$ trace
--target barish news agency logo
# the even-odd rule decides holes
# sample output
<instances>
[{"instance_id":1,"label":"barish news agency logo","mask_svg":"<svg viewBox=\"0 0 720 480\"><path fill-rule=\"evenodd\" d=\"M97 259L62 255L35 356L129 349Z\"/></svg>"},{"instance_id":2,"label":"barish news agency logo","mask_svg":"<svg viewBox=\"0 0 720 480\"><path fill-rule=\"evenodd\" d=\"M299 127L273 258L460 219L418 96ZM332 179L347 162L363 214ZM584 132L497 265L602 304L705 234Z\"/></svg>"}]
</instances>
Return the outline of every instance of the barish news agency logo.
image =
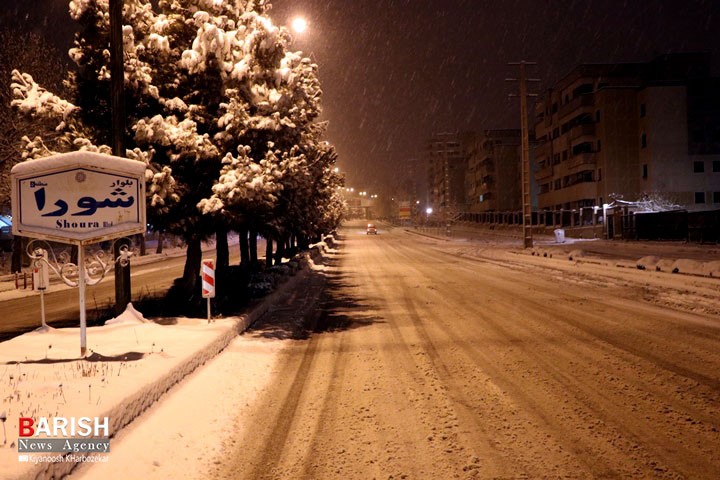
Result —
<instances>
[{"instance_id":1,"label":"barish news agency logo","mask_svg":"<svg viewBox=\"0 0 720 480\"><path fill-rule=\"evenodd\" d=\"M28 417L19 417L18 453L27 454L31 453L52 454L82 454L109 453L110 449L109 430L109 417L40 417L36 419ZM25 461L24 455L20 455L20 460Z\"/></svg>"}]
</instances>

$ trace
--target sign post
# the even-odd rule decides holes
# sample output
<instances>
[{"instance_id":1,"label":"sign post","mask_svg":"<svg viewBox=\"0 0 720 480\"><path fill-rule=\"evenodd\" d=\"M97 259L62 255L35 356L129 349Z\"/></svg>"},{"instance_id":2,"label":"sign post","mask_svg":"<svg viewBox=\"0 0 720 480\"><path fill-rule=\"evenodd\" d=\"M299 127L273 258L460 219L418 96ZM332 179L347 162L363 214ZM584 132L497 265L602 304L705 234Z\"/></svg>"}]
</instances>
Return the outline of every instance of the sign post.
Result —
<instances>
[{"instance_id":1,"label":"sign post","mask_svg":"<svg viewBox=\"0 0 720 480\"><path fill-rule=\"evenodd\" d=\"M86 279L84 246L90 244L134 234L144 234L146 229L145 194L145 163L92 152L77 151L23 162L14 166L11 172L13 235L78 245L77 285L79 289L81 356L87 352L86 337L85 287Z\"/></svg>"},{"instance_id":2,"label":"sign post","mask_svg":"<svg viewBox=\"0 0 720 480\"><path fill-rule=\"evenodd\" d=\"M202 297L207 299L207 312L208 324L211 320L211 298L215 298L215 273L213 260L202 260Z\"/></svg>"},{"instance_id":3,"label":"sign post","mask_svg":"<svg viewBox=\"0 0 720 480\"><path fill-rule=\"evenodd\" d=\"M41 329L47 329L45 312L44 293L49 285L49 266L47 262L47 250L41 249L37 252L40 258L35 260L32 275L33 273L33 289L40 292L41 308Z\"/></svg>"}]
</instances>

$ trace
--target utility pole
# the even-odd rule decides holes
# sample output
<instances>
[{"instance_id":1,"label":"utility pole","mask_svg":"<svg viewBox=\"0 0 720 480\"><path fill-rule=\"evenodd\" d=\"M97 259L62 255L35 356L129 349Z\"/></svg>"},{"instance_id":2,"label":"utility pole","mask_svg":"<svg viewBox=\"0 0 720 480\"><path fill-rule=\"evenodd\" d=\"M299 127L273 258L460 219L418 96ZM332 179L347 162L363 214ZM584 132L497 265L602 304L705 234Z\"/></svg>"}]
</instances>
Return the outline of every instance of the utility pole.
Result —
<instances>
[{"instance_id":1,"label":"utility pole","mask_svg":"<svg viewBox=\"0 0 720 480\"><path fill-rule=\"evenodd\" d=\"M450 237L451 232L450 221L450 183L449 164L447 146L447 142L444 142L443 148L444 164L444 178L445 194L444 196L445 200L444 204L445 230L446 237Z\"/></svg>"},{"instance_id":2,"label":"utility pole","mask_svg":"<svg viewBox=\"0 0 720 480\"><path fill-rule=\"evenodd\" d=\"M529 81L539 82L539 79L526 79L525 65L537 65L533 62L520 61L511 63L508 65L518 65L520 70L520 75L519 79L509 78L505 80L510 81L519 81L519 87L521 126L521 184L522 206L523 232L523 242L524 248L531 248L533 245L532 230L532 213L530 179L531 171L529 157L529 138L528 123L527 100L527 96L538 96L535 94L528 94L527 89L526 82Z\"/></svg>"},{"instance_id":3,"label":"utility pole","mask_svg":"<svg viewBox=\"0 0 720 480\"><path fill-rule=\"evenodd\" d=\"M125 141L126 119L124 91L124 62L122 24L122 12L125 0L109 0L111 64L111 91L112 147L113 155L120 157L126 157ZM131 299L130 264L124 265L115 261L115 293L116 299L115 310L117 314L124 311ZM119 258L122 240L114 242L113 259Z\"/></svg>"}]
</instances>

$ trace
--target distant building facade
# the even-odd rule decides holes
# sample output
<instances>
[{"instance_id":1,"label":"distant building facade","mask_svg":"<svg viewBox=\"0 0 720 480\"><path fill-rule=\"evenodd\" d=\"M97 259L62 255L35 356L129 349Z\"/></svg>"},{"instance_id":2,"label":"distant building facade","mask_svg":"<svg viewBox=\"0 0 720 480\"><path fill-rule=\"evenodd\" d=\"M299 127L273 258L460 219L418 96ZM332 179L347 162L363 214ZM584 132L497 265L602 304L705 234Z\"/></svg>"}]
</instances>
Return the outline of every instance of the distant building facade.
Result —
<instances>
[{"instance_id":1,"label":"distant building facade","mask_svg":"<svg viewBox=\"0 0 720 480\"><path fill-rule=\"evenodd\" d=\"M602 205L617 197L634 201L648 195L659 196L692 210L720 209L720 81L710 77L710 56L703 54L664 55L648 63L605 65L580 65L545 93L535 106L535 176L538 186L538 206L540 210L571 210Z\"/></svg>"},{"instance_id":2,"label":"distant building facade","mask_svg":"<svg viewBox=\"0 0 720 480\"><path fill-rule=\"evenodd\" d=\"M475 141L475 132L445 132L433 134L427 143L426 152L428 163L428 188L430 205L436 208L450 207L463 211L467 205L465 178L468 166L468 160Z\"/></svg>"},{"instance_id":3,"label":"distant building facade","mask_svg":"<svg viewBox=\"0 0 720 480\"><path fill-rule=\"evenodd\" d=\"M467 211L471 213L494 212L508 212L521 210L521 133L519 129L504 129L500 130L485 130L475 136L474 147L470 152L466 183L468 203Z\"/></svg>"}]
</instances>

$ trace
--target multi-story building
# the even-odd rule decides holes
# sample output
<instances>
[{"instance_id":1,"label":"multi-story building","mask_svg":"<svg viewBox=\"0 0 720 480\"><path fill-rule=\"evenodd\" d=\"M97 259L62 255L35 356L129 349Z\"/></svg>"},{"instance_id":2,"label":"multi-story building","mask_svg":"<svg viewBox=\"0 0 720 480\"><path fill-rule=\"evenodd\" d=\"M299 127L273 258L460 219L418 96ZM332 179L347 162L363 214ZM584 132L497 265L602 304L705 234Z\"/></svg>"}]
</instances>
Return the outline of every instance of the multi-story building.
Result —
<instances>
[{"instance_id":1,"label":"multi-story building","mask_svg":"<svg viewBox=\"0 0 720 480\"><path fill-rule=\"evenodd\" d=\"M428 141L426 152L428 157L428 174L429 200L431 205L436 208L451 208L461 210L466 208L467 201L465 193L465 176L470 155L469 151L473 144L475 134L471 132L447 132L433 134Z\"/></svg>"},{"instance_id":2,"label":"multi-story building","mask_svg":"<svg viewBox=\"0 0 720 480\"><path fill-rule=\"evenodd\" d=\"M522 210L521 193L521 133L519 129L504 129L502 130L487 130L476 136L474 148L470 150L470 154L466 183L468 203L468 211L472 213L495 212L510 212Z\"/></svg>"},{"instance_id":3,"label":"multi-story building","mask_svg":"<svg viewBox=\"0 0 720 480\"><path fill-rule=\"evenodd\" d=\"M633 201L648 195L661 197L690 209L720 208L720 81L710 78L710 57L703 54L678 54L663 56L647 63L607 65L580 65L545 94L535 105L535 134L537 141L534 151L536 166L535 178L539 184L538 201L540 210L566 210L602 205L617 197Z\"/></svg>"}]
</instances>

